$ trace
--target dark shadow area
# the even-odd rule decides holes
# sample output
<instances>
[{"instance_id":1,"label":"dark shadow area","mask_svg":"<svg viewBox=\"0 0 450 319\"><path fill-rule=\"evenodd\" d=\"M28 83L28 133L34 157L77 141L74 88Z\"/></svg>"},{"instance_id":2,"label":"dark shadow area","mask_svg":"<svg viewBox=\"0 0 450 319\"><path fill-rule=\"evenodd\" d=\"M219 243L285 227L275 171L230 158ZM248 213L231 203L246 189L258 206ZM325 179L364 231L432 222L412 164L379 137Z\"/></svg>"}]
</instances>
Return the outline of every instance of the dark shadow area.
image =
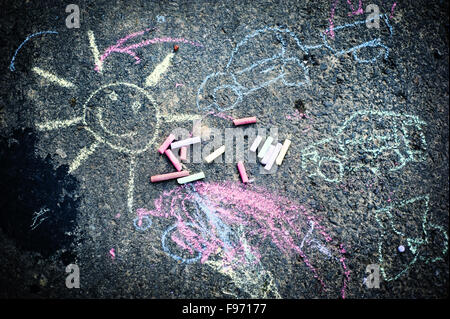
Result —
<instances>
[{"instance_id":1,"label":"dark shadow area","mask_svg":"<svg viewBox=\"0 0 450 319\"><path fill-rule=\"evenodd\" d=\"M68 166L64 165L54 168L50 155L43 159L35 155L36 134L31 129L17 130L9 137L0 137L0 189L2 190L0 198L0 226L8 237L14 239L18 247L26 250L37 251L47 258L61 248L68 248L73 240L73 232L76 225L77 209L80 201L77 196L78 182L74 177L68 174Z\"/></svg>"}]
</instances>

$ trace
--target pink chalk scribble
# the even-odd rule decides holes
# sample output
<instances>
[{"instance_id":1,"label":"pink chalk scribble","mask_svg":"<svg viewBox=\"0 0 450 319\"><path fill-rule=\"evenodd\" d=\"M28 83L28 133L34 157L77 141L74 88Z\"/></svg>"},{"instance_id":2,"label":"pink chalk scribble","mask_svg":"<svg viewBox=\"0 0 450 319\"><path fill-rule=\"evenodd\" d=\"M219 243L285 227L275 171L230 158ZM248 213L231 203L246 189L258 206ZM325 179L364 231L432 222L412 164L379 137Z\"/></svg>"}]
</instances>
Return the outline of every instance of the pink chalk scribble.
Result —
<instances>
[{"instance_id":1,"label":"pink chalk scribble","mask_svg":"<svg viewBox=\"0 0 450 319\"><path fill-rule=\"evenodd\" d=\"M106 49L104 53L100 56L99 61L94 68L98 73L102 68L103 64L107 57L112 53L125 53L131 56L136 60L136 64L140 63L140 59L134 51L137 49L153 44L160 43L183 43L188 44L193 46L202 47L203 45L197 42L192 41L184 38L160 37L156 37L152 39L144 40L138 43L132 44L125 47L125 42L133 38L144 35L145 33L158 30L154 28L149 28L130 34L125 37L118 40L115 45L113 45Z\"/></svg>"},{"instance_id":2,"label":"pink chalk scribble","mask_svg":"<svg viewBox=\"0 0 450 319\"><path fill-rule=\"evenodd\" d=\"M206 113L206 115L210 115L227 120L234 120L234 118L222 112L220 112L210 111Z\"/></svg>"},{"instance_id":3,"label":"pink chalk scribble","mask_svg":"<svg viewBox=\"0 0 450 319\"><path fill-rule=\"evenodd\" d=\"M391 13L389 18L392 19L394 15L394 11L397 4L397 2L394 2L394 3L391 8Z\"/></svg>"},{"instance_id":4,"label":"pink chalk scribble","mask_svg":"<svg viewBox=\"0 0 450 319\"><path fill-rule=\"evenodd\" d=\"M301 119L309 119L309 116L305 113L300 112L296 109L292 115L286 115L286 119L290 120Z\"/></svg>"},{"instance_id":5,"label":"pink chalk scribble","mask_svg":"<svg viewBox=\"0 0 450 319\"><path fill-rule=\"evenodd\" d=\"M176 83L175 86L177 88L180 86L184 86L184 84L180 83Z\"/></svg>"},{"instance_id":6,"label":"pink chalk scribble","mask_svg":"<svg viewBox=\"0 0 450 319\"><path fill-rule=\"evenodd\" d=\"M112 247L109 252L109 254L110 254L112 259L114 260L116 256L115 251L114 247L113 249Z\"/></svg>"},{"instance_id":7,"label":"pink chalk scribble","mask_svg":"<svg viewBox=\"0 0 450 319\"><path fill-rule=\"evenodd\" d=\"M344 245L333 240L324 227L320 225L319 219L313 215L311 210L284 197L269 192L263 188L253 185L243 185L237 182L197 182L192 184L180 186L168 191L164 191L161 196L154 201L154 209L149 210L142 208L137 210L138 219L146 218L150 216L176 220L174 226L170 227L171 236L167 230L162 238L171 240L174 247L190 256L198 255L198 260L202 263L207 262L209 257L221 250L223 254L222 262L225 267L246 263L245 255L249 250L254 257L254 263L260 263L262 250L267 249L263 243L271 243L286 257L298 256L320 284L323 290L331 292L337 290L344 299L350 272L346 264ZM332 281L327 275L331 270L335 276ZM163 248L167 252L167 248L163 239ZM326 256L320 260L319 256Z\"/></svg>"},{"instance_id":8,"label":"pink chalk scribble","mask_svg":"<svg viewBox=\"0 0 450 319\"><path fill-rule=\"evenodd\" d=\"M335 12L337 5L340 0L335 0L332 5L330 13L329 24L329 29L324 33L328 33L331 38L335 38L334 27L334 22ZM352 0L347 0L348 5L350 6L350 10L351 10L348 14L348 16L359 15L364 13L364 11L362 7L362 0L359 0L359 5L357 10L355 10L351 1Z\"/></svg>"}]
</instances>

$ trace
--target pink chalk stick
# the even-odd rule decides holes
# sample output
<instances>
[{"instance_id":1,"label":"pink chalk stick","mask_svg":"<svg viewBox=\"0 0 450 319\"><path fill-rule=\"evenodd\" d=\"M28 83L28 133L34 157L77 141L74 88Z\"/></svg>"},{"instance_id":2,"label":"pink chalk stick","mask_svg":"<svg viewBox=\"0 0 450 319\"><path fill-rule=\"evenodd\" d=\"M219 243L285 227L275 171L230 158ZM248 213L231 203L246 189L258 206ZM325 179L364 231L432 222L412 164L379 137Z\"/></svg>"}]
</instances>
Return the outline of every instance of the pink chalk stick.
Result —
<instances>
[{"instance_id":1,"label":"pink chalk stick","mask_svg":"<svg viewBox=\"0 0 450 319\"><path fill-rule=\"evenodd\" d=\"M175 172L163 174L159 175L151 176L151 181L152 183L169 180L187 176L189 175L189 171L181 171L179 172Z\"/></svg>"},{"instance_id":2,"label":"pink chalk stick","mask_svg":"<svg viewBox=\"0 0 450 319\"><path fill-rule=\"evenodd\" d=\"M235 126L248 124L252 124L257 122L257 118L255 117L247 117L249 118L235 119L234 118L233 122Z\"/></svg>"},{"instance_id":3,"label":"pink chalk stick","mask_svg":"<svg viewBox=\"0 0 450 319\"><path fill-rule=\"evenodd\" d=\"M159 148L158 150L162 155L170 145L175 139L175 136L172 134L170 134Z\"/></svg>"},{"instance_id":4,"label":"pink chalk stick","mask_svg":"<svg viewBox=\"0 0 450 319\"><path fill-rule=\"evenodd\" d=\"M248 183L248 179L249 181L243 162L241 161L240 160L237 164L238 169L243 183Z\"/></svg>"},{"instance_id":5,"label":"pink chalk stick","mask_svg":"<svg viewBox=\"0 0 450 319\"><path fill-rule=\"evenodd\" d=\"M181 160L185 161L187 158L187 148L188 147L184 146L180 148L180 160Z\"/></svg>"},{"instance_id":6,"label":"pink chalk stick","mask_svg":"<svg viewBox=\"0 0 450 319\"><path fill-rule=\"evenodd\" d=\"M182 168L181 164L177 158L175 156L170 149L168 149L164 152L166 155L170 160L178 172L180 172Z\"/></svg>"}]
</instances>

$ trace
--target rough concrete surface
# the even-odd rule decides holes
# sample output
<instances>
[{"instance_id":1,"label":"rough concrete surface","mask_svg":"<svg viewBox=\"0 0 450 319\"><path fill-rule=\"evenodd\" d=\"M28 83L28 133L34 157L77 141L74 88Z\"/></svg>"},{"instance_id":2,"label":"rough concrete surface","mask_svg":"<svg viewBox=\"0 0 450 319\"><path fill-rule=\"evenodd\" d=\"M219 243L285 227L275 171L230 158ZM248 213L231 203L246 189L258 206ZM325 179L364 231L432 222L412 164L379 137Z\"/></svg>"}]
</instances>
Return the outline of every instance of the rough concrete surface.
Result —
<instances>
[{"instance_id":1,"label":"rough concrete surface","mask_svg":"<svg viewBox=\"0 0 450 319\"><path fill-rule=\"evenodd\" d=\"M9 298L343 298L448 298L449 130L448 1L363 1L360 12L358 1L330 1L80 1L1 1L0 187L0 297ZM243 187L234 161L183 163L192 173L204 171L204 181L180 188L175 180L150 184L150 176L175 171L171 163L156 150L173 129L194 130L193 115L203 117L199 128L203 135L215 128L225 134L225 128L237 130L230 119L256 116L259 122L245 126L265 130L276 129L280 144L287 138L293 141L283 162L273 174L265 174L260 163L243 158L251 183ZM80 10L80 28L66 27L66 5L76 3ZM80 274L80 289L66 287L66 265L77 264ZM379 28L366 26L368 4L376 4L380 10ZM372 279L366 269L369 264L379 266L380 288L369 288ZM14 54L26 37L41 31L55 31L32 37ZM101 55L106 56L99 72L94 69ZM255 137L245 138L246 152ZM182 227L187 221L197 237ZM139 220L139 208L147 215ZM122 42L117 41L142 30ZM227 265L227 252L233 265ZM156 217L157 212L171 216Z\"/></svg>"}]
</instances>

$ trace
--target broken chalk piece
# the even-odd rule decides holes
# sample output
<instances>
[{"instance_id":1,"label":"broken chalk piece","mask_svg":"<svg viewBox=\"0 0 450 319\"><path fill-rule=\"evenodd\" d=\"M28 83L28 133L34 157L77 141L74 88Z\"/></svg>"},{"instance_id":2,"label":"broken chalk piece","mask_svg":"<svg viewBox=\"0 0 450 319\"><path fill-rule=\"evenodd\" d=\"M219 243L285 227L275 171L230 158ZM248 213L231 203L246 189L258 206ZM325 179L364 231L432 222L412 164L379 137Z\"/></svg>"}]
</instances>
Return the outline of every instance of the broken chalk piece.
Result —
<instances>
[{"instance_id":1,"label":"broken chalk piece","mask_svg":"<svg viewBox=\"0 0 450 319\"><path fill-rule=\"evenodd\" d=\"M262 140L262 137L258 135L255 139L253 143L250 148L251 153L252 152L256 152L257 149Z\"/></svg>"},{"instance_id":2,"label":"broken chalk piece","mask_svg":"<svg viewBox=\"0 0 450 319\"><path fill-rule=\"evenodd\" d=\"M207 163L210 163L225 152L225 145L223 145L212 153L207 156L204 158Z\"/></svg>"},{"instance_id":3,"label":"broken chalk piece","mask_svg":"<svg viewBox=\"0 0 450 319\"><path fill-rule=\"evenodd\" d=\"M270 136L269 136L264 143L261 149L258 154L259 159L260 158L263 158L265 155L267 151L273 140L274 139Z\"/></svg>"},{"instance_id":4,"label":"broken chalk piece","mask_svg":"<svg viewBox=\"0 0 450 319\"><path fill-rule=\"evenodd\" d=\"M282 147L282 144L278 142L275 148L271 154L271 155L265 167L263 167L267 170L270 170L275 162L276 159Z\"/></svg>"},{"instance_id":5,"label":"broken chalk piece","mask_svg":"<svg viewBox=\"0 0 450 319\"><path fill-rule=\"evenodd\" d=\"M237 164L237 165L241 179L243 183L248 183L249 180L243 163L244 162L240 161Z\"/></svg>"},{"instance_id":6,"label":"broken chalk piece","mask_svg":"<svg viewBox=\"0 0 450 319\"><path fill-rule=\"evenodd\" d=\"M174 172L163 174L153 176L152 175L150 179L152 183L169 180L173 179L178 178L184 177L189 175L189 171L184 170L179 172Z\"/></svg>"},{"instance_id":7,"label":"broken chalk piece","mask_svg":"<svg viewBox=\"0 0 450 319\"><path fill-rule=\"evenodd\" d=\"M172 163L178 172L182 170L182 167L180 162L179 161L172 152L171 150L167 149L165 152L166 155Z\"/></svg>"},{"instance_id":8,"label":"broken chalk piece","mask_svg":"<svg viewBox=\"0 0 450 319\"><path fill-rule=\"evenodd\" d=\"M264 164L268 164L267 163L270 158L272 153L275 149L275 145L273 145L271 144L264 157L260 160L261 164L266 165Z\"/></svg>"},{"instance_id":9,"label":"broken chalk piece","mask_svg":"<svg viewBox=\"0 0 450 319\"><path fill-rule=\"evenodd\" d=\"M179 152L180 160L185 161L187 158L187 146L184 146L180 148L180 154Z\"/></svg>"},{"instance_id":10,"label":"broken chalk piece","mask_svg":"<svg viewBox=\"0 0 450 319\"><path fill-rule=\"evenodd\" d=\"M205 176L203 172L198 172L200 173L193 174L185 177L179 178L177 180L178 183L181 184L189 183L190 182L205 178Z\"/></svg>"},{"instance_id":11,"label":"broken chalk piece","mask_svg":"<svg viewBox=\"0 0 450 319\"><path fill-rule=\"evenodd\" d=\"M291 142L289 139L285 139L285 140L278 156L276 159L276 163L277 165L281 165L286 154L288 149L289 149Z\"/></svg>"},{"instance_id":12,"label":"broken chalk piece","mask_svg":"<svg viewBox=\"0 0 450 319\"><path fill-rule=\"evenodd\" d=\"M255 117L247 117L249 118L234 119L233 122L235 126L248 124L252 124L257 122L257 118Z\"/></svg>"},{"instance_id":13,"label":"broken chalk piece","mask_svg":"<svg viewBox=\"0 0 450 319\"><path fill-rule=\"evenodd\" d=\"M175 136L172 134L170 134L159 148L158 150L162 155L169 146L175 139Z\"/></svg>"},{"instance_id":14,"label":"broken chalk piece","mask_svg":"<svg viewBox=\"0 0 450 319\"><path fill-rule=\"evenodd\" d=\"M171 144L171 149L174 149L193 144L200 143L201 141L200 135L195 137L189 138L184 140L178 141Z\"/></svg>"}]
</instances>

